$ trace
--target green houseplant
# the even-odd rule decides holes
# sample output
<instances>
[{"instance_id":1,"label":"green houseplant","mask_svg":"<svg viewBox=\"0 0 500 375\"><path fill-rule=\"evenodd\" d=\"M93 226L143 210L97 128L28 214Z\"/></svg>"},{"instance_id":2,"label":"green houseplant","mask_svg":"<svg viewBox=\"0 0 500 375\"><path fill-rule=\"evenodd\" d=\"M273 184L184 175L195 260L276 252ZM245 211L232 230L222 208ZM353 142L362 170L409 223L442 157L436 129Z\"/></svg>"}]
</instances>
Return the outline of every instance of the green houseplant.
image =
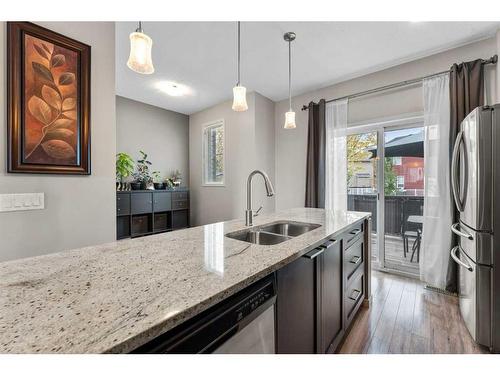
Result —
<instances>
[{"instance_id":1,"label":"green houseplant","mask_svg":"<svg viewBox=\"0 0 500 375\"><path fill-rule=\"evenodd\" d=\"M136 168L134 175L135 182L140 183L140 189L153 189L153 184L152 186L153 179L150 173L149 168L152 163L147 159L148 155L141 150L140 153L142 158L137 161Z\"/></svg>"},{"instance_id":2,"label":"green houseplant","mask_svg":"<svg viewBox=\"0 0 500 375\"><path fill-rule=\"evenodd\" d=\"M127 178L132 175L134 170L135 164L131 156L126 153L121 152L116 155L116 172L117 186L117 190L121 191L122 190L127 190L127 184L123 181Z\"/></svg>"}]
</instances>

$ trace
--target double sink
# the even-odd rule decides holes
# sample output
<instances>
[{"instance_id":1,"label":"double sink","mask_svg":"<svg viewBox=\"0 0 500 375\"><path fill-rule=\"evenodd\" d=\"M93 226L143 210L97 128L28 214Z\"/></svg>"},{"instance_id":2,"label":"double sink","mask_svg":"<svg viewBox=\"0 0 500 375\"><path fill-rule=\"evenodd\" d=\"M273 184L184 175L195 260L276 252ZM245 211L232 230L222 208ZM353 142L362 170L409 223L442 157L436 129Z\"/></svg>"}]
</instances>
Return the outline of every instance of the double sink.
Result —
<instances>
[{"instance_id":1,"label":"double sink","mask_svg":"<svg viewBox=\"0 0 500 375\"><path fill-rule=\"evenodd\" d=\"M288 221L278 221L276 222L255 227L226 234L227 237L250 243L262 245L273 245L281 243L320 227L322 225L316 224Z\"/></svg>"}]
</instances>

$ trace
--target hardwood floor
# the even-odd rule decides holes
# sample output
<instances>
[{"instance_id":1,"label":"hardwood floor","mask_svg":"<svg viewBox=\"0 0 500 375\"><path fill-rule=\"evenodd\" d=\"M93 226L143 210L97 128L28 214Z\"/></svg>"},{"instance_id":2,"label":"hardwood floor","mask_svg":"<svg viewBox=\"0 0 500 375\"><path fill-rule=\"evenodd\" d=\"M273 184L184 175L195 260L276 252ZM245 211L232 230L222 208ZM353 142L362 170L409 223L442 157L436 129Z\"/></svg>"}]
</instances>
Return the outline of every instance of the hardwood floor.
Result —
<instances>
[{"instance_id":1,"label":"hardwood floor","mask_svg":"<svg viewBox=\"0 0 500 375\"><path fill-rule=\"evenodd\" d=\"M424 289L424 285L417 280L376 271L372 273L372 290L373 302L370 308L361 308L351 330L338 351L342 354L359 354L364 353L385 354L389 353L400 354L415 354L438 353L447 354L476 353L487 353L485 349L475 344L467 330L460 315L457 298Z\"/></svg>"}]
</instances>

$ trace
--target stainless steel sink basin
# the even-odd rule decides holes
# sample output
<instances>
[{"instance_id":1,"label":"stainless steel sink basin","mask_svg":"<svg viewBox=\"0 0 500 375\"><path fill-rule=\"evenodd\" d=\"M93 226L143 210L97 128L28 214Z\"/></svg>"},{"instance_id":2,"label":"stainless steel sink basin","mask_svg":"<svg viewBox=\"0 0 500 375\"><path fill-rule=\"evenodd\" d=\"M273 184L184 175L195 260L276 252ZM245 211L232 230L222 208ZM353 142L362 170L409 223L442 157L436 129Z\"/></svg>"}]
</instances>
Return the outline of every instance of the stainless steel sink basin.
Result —
<instances>
[{"instance_id":1,"label":"stainless steel sink basin","mask_svg":"<svg viewBox=\"0 0 500 375\"><path fill-rule=\"evenodd\" d=\"M237 240L263 245L274 245L285 241L291 238L290 237L278 235L277 234L269 233L258 230L248 230L244 231L236 232L227 234L226 236Z\"/></svg>"},{"instance_id":2,"label":"stainless steel sink basin","mask_svg":"<svg viewBox=\"0 0 500 375\"><path fill-rule=\"evenodd\" d=\"M315 224L296 222L282 221L284 222L278 222L267 225L260 228L262 231L293 237L299 236L317 228L321 226L319 224Z\"/></svg>"},{"instance_id":3,"label":"stainless steel sink basin","mask_svg":"<svg viewBox=\"0 0 500 375\"><path fill-rule=\"evenodd\" d=\"M286 221L280 221L244 230L239 231L226 234L227 237L246 242L263 245L273 245L278 244L320 227L322 225L316 224Z\"/></svg>"}]
</instances>

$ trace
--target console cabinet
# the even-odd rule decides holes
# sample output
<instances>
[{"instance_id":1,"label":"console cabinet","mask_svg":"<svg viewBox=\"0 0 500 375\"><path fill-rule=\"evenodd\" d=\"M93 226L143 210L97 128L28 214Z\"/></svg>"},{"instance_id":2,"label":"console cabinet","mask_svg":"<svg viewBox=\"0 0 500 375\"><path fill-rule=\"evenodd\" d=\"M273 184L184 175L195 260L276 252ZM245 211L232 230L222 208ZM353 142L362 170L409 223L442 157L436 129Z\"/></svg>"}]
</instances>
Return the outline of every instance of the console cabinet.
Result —
<instances>
[{"instance_id":1,"label":"console cabinet","mask_svg":"<svg viewBox=\"0 0 500 375\"><path fill-rule=\"evenodd\" d=\"M371 218L350 226L342 233L325 241L298 259L277 271L277 297L276 314L277 352L283 354L334 353L339 346L349 329L357 312L364 301L368 304L370 295L370 275L369 262L370 242Z\"/></svg>"},{"instance_id":2,"label":"console cabinet","mask_svg":"<svg viewBox=\"0 0 500 375\"><path fill-rule=\"evenodd\" d=\"M121 192L117 192L116 202L117 216L117 239L131 238L185 228L189 226L189 191L186 189L177 189L175 190L159 190L155 191L147 190L142 190Z\"/></svg>"}]
</instances>

